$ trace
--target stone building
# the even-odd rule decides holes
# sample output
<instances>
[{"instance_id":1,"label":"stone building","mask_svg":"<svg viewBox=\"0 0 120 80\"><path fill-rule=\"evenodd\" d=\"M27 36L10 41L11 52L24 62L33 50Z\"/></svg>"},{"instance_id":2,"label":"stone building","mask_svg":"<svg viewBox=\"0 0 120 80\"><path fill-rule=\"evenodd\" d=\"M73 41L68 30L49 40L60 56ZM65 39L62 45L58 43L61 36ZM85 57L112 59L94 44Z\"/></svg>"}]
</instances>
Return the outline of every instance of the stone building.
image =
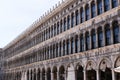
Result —
<instances>
[{"instance_id":1,"label":"stone building","mask_svg":"<svg viewBox=\"0 0 120 80\"><path fill-rule=\"evenodd\" d=\"M39 19L32 24L28 29L21 34L14 40L6 46L3 48L4 56L3 70L4 79L2 80L120 80L120 73L118 73L114 72L114 68L120 66L120 5L120 0L64 0L53 8L53 9L49 11Z\"/></svg>"}]
</instances>

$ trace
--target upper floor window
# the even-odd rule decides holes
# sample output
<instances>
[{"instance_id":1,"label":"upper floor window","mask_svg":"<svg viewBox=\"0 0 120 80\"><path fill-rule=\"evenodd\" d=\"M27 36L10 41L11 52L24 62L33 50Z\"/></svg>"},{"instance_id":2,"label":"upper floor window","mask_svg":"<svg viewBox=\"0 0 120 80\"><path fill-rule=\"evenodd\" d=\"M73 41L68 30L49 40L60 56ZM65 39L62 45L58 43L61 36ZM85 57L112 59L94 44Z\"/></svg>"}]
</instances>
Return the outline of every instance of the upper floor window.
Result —
<instances>
[{"instance_id":1,"label":"upper floor window","mask_svg":"<svg viewBox=\"0 0 120 80\"><path fill-rule=\"evenodd\" d=\"M76 14L76 25L80 24L79 23L79 16L78 9L75 14Z\"/></svg>"},{"instance_id":2,"label":"upper floor window","mask_svg":"<svg viewBox=\"0 0 120 80\"><path fill-rule=\"evenodd\" d=\"M92 49L95 49L96 47L96 36L94 28L91 32L91 39L92 45Z\"/></svg>"},{"instance_id":3,"label":"upper floor window","mask_svg":"<svg viewBox=\"0 0 120 80\"><path fill-rule=\"evenodd\" d=\"M90 39L89 34L90 33L86 32L86 50L88 50L90 45Z\"/></svg>"},{"instance_id":4,"label":"upper floor window","mask_svg":"<svg viewBox=\"0 0 120 80\"><path fill-rule=\"evenodd\" d=\"M113 34L114 44L119 42L119 33L120 35L119 29L118 22L114 22L112 26L113 26Z\"/></svg>"},{"instance_id":5,"label":"upper floor window","mask_svg":"<svg viewBox=\"0 0 120 80\"><path fill-rule=\"evenodd\" d=\"M74 13L72 13L71 18L71 27L75 26L74 25Z\"/></svg>"},{"instance_id":6,"label":"upper floor window","mask_svg":"<svg viewBox=\"0 0 120 80\"><path fill-rule=\"evenodd\" d=\"M117 7L118 3L118 0L112 0L112 8Z\"/></svg>"},{"instance_id":7,"label":"upper floor window","mask_svg":"<svg viewBox=\"0 0 120 80\"><path fill-rule=\"evenodd\" d=\"M68 16L67 19L67 29L71 28L70 27L70 16Z\"/></svg>"},{"instance_id":8,"label":"upper floor window","mask_svg":"<svg viewBox=\"0 0 120 80\"><path fill-rule=\"evenodd\" d=\"M84 42L83 33L80 37L80 52L84 51Z\"/></svg>"},{"instance_id":9,"label":"upper floor window","mask_svg":"<svg viewBox=\"0 0 120 80\"><path fill-rule=\"evenodd\" d=\"M80 10L80 14L81 22L80 20L81 23L84 22L84 12L82 7Z\"/></svg>"},{"instance_id":10,"label":"upper floor window","mask_svg":"<svg viewBox=\"0 0 120 80\"><path fill-rule=\"evenodd\" d=\"M71 54L73 54L74 46L74 42L72 37L71 42Z\"/></svg>"},{"instance_id":11,"label":"upper floor window","mask_svg":"<svg viewBox=\"0 0 120 80\"><path fill-rule=\"evenodd\" d=\"M64 18L64 32L66 29L66 18Z\"/></svg>"},{"instance_id":12,"label":"upper floor window","mask_svg":"<svg viewBox=\"0 0 120 80\"><path fill-rule=\"evenodd\" d=\"M56 57L58 57L58 44L56 44Z\"/></svg>"},{"instance_id":13,"label":"upper floor window","mask_svg":"<svg viewBox=\"0 0 120 80\"><path fill-rule=\"evenodd\" d=\"M75 39L75 53L78 53L78 36L76 36Z\"/></svg>"},{"instance_id":14,"label":"upper floor window","mask_svg":"<svg viewBox=\"0 0 120 80\"><path fill-rule=\"evenodd\" d=\"M91 18L92 18L96 16L96 7L94 2L92 2L91 5Z\"/></svg>"},{"instance_id":15,"label":"upper floor window","mask_svg":"<svg viewBox=\"0 0 120 80\"><path fill-rule=\"evenodd\" d=\"M98 47L102 47L103 45L103 32L101 27L99 27L97 33L98 31Z\"/></svg>"},{"instance_id":16,"label":"upper floor window","mask_svg":"<svg viewBox=\"0 0 120 80\"><path fill-rule=\"evenodd\" d=\"M56 34L56 24L54 24L54 37Z\"/></svg>"},{"instance_id":17,"label":"upper floor window","mask_svg":"<svg viewBox=\"0 0 120 80\"><path fill-rule=\"evenodd\" d=\"M98 15L102 13L102 0L98 0Z\"/></svg>"},{"instance_id":18,"label":"upper floor window","mask_svg":"<svg viewBox=\"0 0 120 80\"><path fill-rule=\"evenodd\" d=\"M104 10L107 11L110 9L110 1L108 0L104 0Z\"/></svg>"},{"instance_id":19,"label":"upper floor window","mask_svg":"<svg viewBox=\"0 0 120 80\"><path fill-rule=\"evenodd\" d=\"M106 24L105 27L105 37L106 45L110 45L111 43L111 35L110 28L109 24Z\"/></svg>"},{"instance_id":20,"label":"upper floor window","mask_svg":"<svg viewBox=\"0 0 120 80\"><path fill-rule=\"evenodd\" d=\"M85 12L86 16L85 15L87 21L90 17L89 7L88 3L85 8Z\"/></svg>"},{"instance_id":21,"label":"upper floor window","mask_svg":"<svg viewBox=\"0 0 120 80\"><path fill-rule=\"evenodd\" d=\"M51 28L51 37L53 37L53 25Z\"/></svg>"},{"instance_id":22,"label":"upper floor window","mask_svg":"<svg viewBox=\"0 0 120 80\"><path fill-rule=\"evenodd\" d=\"M57 34L59 34L59 21L57 24Z\"/></svg>"}]
</instances>

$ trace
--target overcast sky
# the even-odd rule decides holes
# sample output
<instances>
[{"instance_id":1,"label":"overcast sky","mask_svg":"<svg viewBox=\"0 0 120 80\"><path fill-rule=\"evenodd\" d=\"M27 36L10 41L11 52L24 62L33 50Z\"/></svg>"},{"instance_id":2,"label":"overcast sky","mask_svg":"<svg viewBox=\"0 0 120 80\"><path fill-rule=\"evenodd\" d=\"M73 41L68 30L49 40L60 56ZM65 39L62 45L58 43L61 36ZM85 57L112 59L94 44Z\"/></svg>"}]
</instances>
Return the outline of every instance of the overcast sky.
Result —
<instances>
[{"instance_id":1,"label":"overcast sky","mask_svg":"<svg viewBox=\"0 0 120 80\"><path fill-rule=\"evenodd\" d=\"M4 47L10 42L14 39L22 32L27 28L36 20L48 10L54 6L56 6L54 5L60 1L62 0L0 0L0 48L3 48Z\"/></svg>"}]
</instances>

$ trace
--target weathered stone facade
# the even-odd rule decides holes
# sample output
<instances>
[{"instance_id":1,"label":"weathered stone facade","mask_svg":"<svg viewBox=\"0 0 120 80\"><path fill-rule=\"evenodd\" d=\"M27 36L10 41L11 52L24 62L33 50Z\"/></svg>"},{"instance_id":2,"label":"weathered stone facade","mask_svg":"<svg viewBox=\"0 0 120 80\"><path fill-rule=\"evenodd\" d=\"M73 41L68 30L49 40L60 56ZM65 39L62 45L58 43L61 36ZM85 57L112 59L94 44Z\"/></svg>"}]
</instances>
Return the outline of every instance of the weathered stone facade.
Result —
<instances>
[{"instance_id":1,"label":"weathered stone facade","mask_svg":"<svg viewBox=\"0 0 120 80\"><path fill-rule=\"evenodd\" d=\"M114 73L114 68L120 66L120 5L120 0L66 0L61 3L62 4L57 5L54 9L49 11L49 12L39 19L29 28L9 44L1 50L3 51L4 58L2 58L3 62L3 76L4 74L3 80L120 80L120 74L115 72Z\"/></svg>"}]
</instances>

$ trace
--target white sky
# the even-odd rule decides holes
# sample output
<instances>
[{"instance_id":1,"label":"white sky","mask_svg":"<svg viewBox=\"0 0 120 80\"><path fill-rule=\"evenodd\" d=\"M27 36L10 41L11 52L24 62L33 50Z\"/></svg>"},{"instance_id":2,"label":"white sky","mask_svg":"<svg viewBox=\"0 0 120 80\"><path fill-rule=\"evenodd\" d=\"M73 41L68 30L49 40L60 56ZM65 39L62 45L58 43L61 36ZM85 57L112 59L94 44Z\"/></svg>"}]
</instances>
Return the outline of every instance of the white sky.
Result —
<instances>
[{"instance_id":1,"label":"white sky","mask_svg":"<svg viewBox=\"0 0 120 80\"><path fill-rule=\"evenodd\" d=\"M3 48L4 47L10 42L14 39L22 32L27 28L36 20L48 10L54 6L56 6L54 5L60 1L62 0L0 0L0 48Z\"/></svg>"}]
</instances>

